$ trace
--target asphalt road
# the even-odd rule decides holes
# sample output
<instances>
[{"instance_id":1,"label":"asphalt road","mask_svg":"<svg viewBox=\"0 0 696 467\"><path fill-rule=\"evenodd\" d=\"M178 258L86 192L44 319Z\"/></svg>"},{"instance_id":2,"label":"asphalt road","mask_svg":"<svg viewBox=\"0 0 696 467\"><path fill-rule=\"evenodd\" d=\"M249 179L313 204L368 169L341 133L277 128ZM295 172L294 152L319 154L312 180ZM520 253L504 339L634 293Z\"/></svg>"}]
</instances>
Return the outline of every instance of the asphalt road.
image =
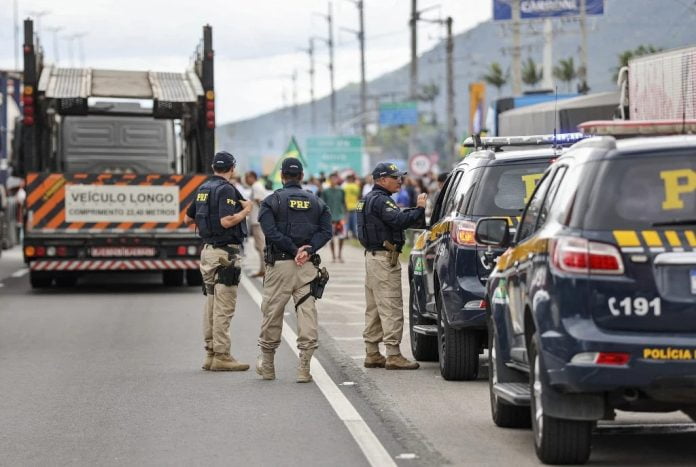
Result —
<instances>
[{"instance_id":1,"label":"asphalt road","mask_svg":"<svg viewBox=\"0 0 696 467\"><path fill-rule=\"evenodd\" d=\"M374 450L382 449L399 465L537 465L529 430L505 430L494 427L490 419L485 365L479 382L443 382L435 364L426 364L416 372L393 372L361 368L362 257L348 248L344 264L327 264L333 277L320 304L321 348L317 354L327 377L320 382L300 385L294 382L296 358L290 346L283 342L277 357L277 381L261 381L252 370L242 373L212 373L199 370L203 356L200 334L202 297L196 288L168 288L160 285L158 275L100 275L82 281L74 288L31 291L18 250L6 251L0 261L0 460L1 465L369 465L366 451L374 461ZM593 438L592 465L693 465L696 454L696 426L680 413L658 415L620 415L616 423L602 425ZM232 322L233 353L239 360L254 364L260 314L257 301L260 281L248 281L240 290L236 314ZM285 318L293 324L291 312Z\"/></svg>"}]
</instances>

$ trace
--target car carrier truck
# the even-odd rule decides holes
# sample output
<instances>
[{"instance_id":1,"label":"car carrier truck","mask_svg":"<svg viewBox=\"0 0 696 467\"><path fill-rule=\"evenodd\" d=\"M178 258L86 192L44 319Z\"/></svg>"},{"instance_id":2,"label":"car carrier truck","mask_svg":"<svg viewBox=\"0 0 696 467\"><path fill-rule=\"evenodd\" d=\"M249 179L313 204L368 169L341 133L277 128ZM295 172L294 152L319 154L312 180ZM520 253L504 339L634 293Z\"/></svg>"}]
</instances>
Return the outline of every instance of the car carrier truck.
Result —
<instances>
[{"instance_id":1,"label":"car carrier truck","mask_svg":"<svg viewBox=\"0 0 696 467\"><path fill-rule=\"evenodd\" d=\"M24 21L24 85L22 95L22 134L17 169L24 175L26 187L24 253L32 287L72 286L80 276L104 271L161 272L165 285L200 284L199 262L200 244L195 232L183 224L185 210L210 169L214 149L215 105L213 70L212 27L204 26L202 43L197 47L190 69L183 73L76 68L61 68L44 63L43 53L31 20Z\"/></svg>"}]
</instances>

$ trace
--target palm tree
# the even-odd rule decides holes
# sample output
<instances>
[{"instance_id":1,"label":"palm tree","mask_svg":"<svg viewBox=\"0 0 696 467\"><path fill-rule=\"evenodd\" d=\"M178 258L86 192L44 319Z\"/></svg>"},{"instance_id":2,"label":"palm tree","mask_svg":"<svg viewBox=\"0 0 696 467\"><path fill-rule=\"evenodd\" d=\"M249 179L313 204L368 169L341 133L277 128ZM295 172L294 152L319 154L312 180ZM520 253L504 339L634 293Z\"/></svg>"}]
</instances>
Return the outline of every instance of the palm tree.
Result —
<instances>
[{"instance_id":1,"label":"palm tree","mask_svg":"<svg viewBox=\"0 0 696 467\"><path fill-rule=\"evenodd\" d=\"M624 51L618 55L619 61L618 67L614 71L613 77L612 78L614 82L618 79L618 74L622 67L628 66L629 61L634 58L655 53L662 51L662 48L656 48L651 45L641 45L633 50L628 50Z\"/></svg>"},{"instance_id":2,"label":"palm tree","mask_svg":"<svg viewBox=\"0 0 696 467\"><path fill-rule=\"evenodd\" d=\"M534 87L543 79L543 69L541 66L537 66L533 59L531 57L523 64L522 73L522 81L529 86Z\"/></svg>"},{"instance_id":3,"label":"palm tree","mask_svg":"<svg viewBox=\"0 0 696 467\"><path fill-rule=\"evenodd\" d=\"M557 66L554 66L553 71L553 76L560 81L565 82L567 86L568 92L570 92L572 83L578 76L578 72L575 66L573 58L569 56L569 58L560 60Z\"/></svg>"},{"instance_id":4,"label":"palm tree","mask_svg":"<svg viewBox=\"0 0 696 467\"><path fill-rule=\"evenodd\" d=\"M490 64L488 71L482 78L485 82L495 87L497 90L498 96L502 87L507 83L508 79L508 74L503 72L501 66L498 62L494 62Z\"/></svg>"}]
</instances>

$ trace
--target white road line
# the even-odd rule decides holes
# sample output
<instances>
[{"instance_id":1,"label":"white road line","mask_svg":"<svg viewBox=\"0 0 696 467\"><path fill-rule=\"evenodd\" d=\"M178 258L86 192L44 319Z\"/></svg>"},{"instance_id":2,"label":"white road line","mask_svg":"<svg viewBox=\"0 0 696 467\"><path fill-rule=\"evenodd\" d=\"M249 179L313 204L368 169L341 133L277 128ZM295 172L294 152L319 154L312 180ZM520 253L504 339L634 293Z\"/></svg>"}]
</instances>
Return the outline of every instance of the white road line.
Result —
<instances>
[{"instance_id":1,"label":"white road line","mask_svg":"<svg viewBox=\"0 0 696 467\"><path fill-rule=\"evenodd\" d=\"M11 274L11 277L16 278L20 278L27 274L29 271L29 269L27 268L23 268Z\"/></svg>"},{"instance_id":2,"label":"white road line","mask_svg":"<svg viewBox=\"0 0 696 467\"><path fill-rule=\"evenodd\" d=\"M314 359L312 366L312 374L314 381L338 416L344 423L365 456L371 466L396 466L395 462L374 433L354 407L331 378L318 360ZM241 284L259 308L262 300L261 294L246 276L242 275ZM296 355L300 355L295 345L297 335L286 322L283 327L282 336L286 343Z\"/></svg>"},{"instance_id":3,"label":"white road line","mask_svg":"<svg viewBox=\"0 0 696 467\"><path fill-rule=\"evenodd\" d=\"M332 337L334 340L339 341L362 341L364 337L360 336L352 336L350 337Z\"/></svg>"}]
</instances>

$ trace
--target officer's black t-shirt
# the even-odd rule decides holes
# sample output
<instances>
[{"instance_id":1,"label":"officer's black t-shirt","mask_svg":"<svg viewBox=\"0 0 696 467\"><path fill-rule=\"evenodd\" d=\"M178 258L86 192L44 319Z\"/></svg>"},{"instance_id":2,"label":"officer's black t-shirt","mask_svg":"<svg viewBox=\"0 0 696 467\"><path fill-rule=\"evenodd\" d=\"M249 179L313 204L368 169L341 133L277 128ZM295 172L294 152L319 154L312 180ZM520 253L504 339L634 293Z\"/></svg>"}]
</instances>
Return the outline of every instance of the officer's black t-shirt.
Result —
<instances>
[{"instance_id":1,"label":"officer's black t-shirt","mask_svg":"<svg viewBox=\"0 0 696 467\"><path fill-rule=\"evenodd\" d=\"M219 191L219 208L220 218L221 218L235 214L241 210L241 206L239 206L239 201L244 199L233 186L229 184L225 184ZM195 218L196 208L196 203L192 201L187 210L186 215L193 219Z\"/></svg>"}]
</instances>

